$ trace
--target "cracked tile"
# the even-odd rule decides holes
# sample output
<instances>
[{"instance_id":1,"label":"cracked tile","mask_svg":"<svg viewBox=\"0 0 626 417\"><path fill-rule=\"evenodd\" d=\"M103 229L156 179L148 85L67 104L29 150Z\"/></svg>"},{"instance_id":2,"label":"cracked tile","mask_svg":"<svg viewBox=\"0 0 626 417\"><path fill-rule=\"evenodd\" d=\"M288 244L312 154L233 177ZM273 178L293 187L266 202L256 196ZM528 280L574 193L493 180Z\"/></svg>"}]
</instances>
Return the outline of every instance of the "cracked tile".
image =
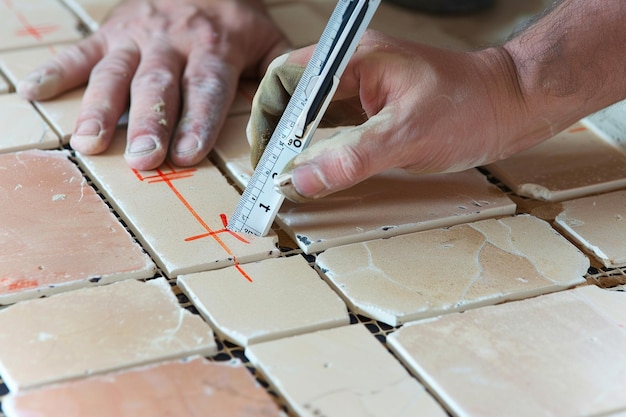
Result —
<instances>
[{"instance_id":1,"label":"cracked tile","mask_svg":"<svg viewBox=\"0 0 626 417\"><path fill-rule=\"evenodd\" d=\"M391 170L375 176L349 189L315 201L297 204L285 201L277 217L277 222L305 253L309 254L337 246L384 237L388 237L514 213L515 205L506 195L475 169L457 173L430 175L413 175L401 170ZM250 150L245 133L247 116L230 117L215 147L215 157L239 186L246 184L253 172L250 162ZM318 129L314 141L332 133L337 129Z\"/></svg>"},{"instance_id":2,"label":"cracked tile","mask_svg":"<svg viewBox=\"0 0 626 417\"><path fill-rule=\"evenodd\" d=\"M148 278L154 275L156 266L120 223L100 197L86 181L79 169L69 160L67 151L38 151L34 150L0 155L0 206L2 210L0 221L0 304L9 304L23 299L38 297L81 287L112 282L130 278Z\"/></svg>"},{"instance_id":3,"label":"cracked tile","mask_svg":"<svg viewBox=\"0 0 626 417\"><path fill-rule=\"evenodd\" d=\"M221 336L242 346L307 332L349 324L350 320L346 306L340 298L319 276L309 265L302 256L292 256L243 265L238 269L233 267L178 277L178 285Z\"/></svg>"},{"instance_id":4,"label":"cracked tile","mask_svg":"<svg viewBox=\"0 0 626 417\"><path fill-rule=\"evenodd\" d=\"M562 210L555 220L555 226L561 230L597 259L603 266L611 268L626 266L626 206L626 189L615 192L568 201L562 203Z\"/></svg>"},{"instance_id":5,"label":"cracked tile","mask_svg":"<svg viewBox=\"0 0 626 417\"><path fill-rule=\"evenodd\" d=\"M615 190L626 186L626 154L604 140L578 122L572 127L541 144L501 161L488 165L487 169L518 195L539 200L552 201L562 201L597 193Z\"/></svg>"},{"instance_id":6,"label":"cracked tile","mask_svg":"<svg viewBox=\"0 0 626 417\"><path fill-rule=\"evenodd\" d=\"M79 22L62 4L55 0L7 0L0 3L0 50L7 50L44 45L80 39L82 35L79 29Z\"/></svg>"},{"instance_id":7,"label":"cracked tile","mask_svg":"<svg viewBox=\"0 0 626 417\"><path fill-rule=\"evenodd\" d=\"M514 299L519 299L568 288L585 282L584 277L590 261L573 245L552 229L548 223L530 216L522 215L482 221L379 240L331 248L317 256L316 264L330 284L339 292L354 311L394 326L414 320Z\"/></svg>"},{"instance_id":8,"label":"cracked tile","mask_svg":"<svg viewBox=\"0 0 626 417\"><path fill-rule=\"evenodd\" d=\"M226 229L227 219L238 203L240 196L208 159L193 167L179 168L166 163L157 170L140 172L129 168L124 158L126 129L118 129L110 147L105 153L97 155L76 155L80 163L88 172L101 191L108 196L111 204L124 219L160 267L172 278L178 275L220 268L231 265L247 263L278 256L277 238L274 233L262 238L232 233Z\"/></svg>"},{"instance_id":9,"label":"cracked tile","mask_svg":"<svg viewBox=\"0 0 626 417\"><path fill-rule=\"evenodd\" d=\"M3 409L8 417L25 417L37 415L49 417L76 417L88 415L94 417L170 416L202 417L210 410L211 415L259 417L283 416L270 396L254 379L248 370L238 361L223 363L210 362L199 356L188 359L163 363L54 385L48 387L12 394L3 400Z\"/></svg>"},{"instance_id":10,"label":"cracked tile","mask_svg":"<svg viewBox=\"0 0 626 417\"><path fill-rule=\"evenodd\" d=\"M445 417L446 413L430 395L363 325L357 324L252 345L245 349L246 355L286 400L291 408L300 416L353 417L371 416L390 417L416 415L427 417L432 416Z\"/></svg>"},{"instance_id":11,"label":"cracked tile","mask_svg":"<svg viewBox=\"0 0 626 417\"><path fill-rule=\"evenodd\" d=\"M134 280L129 280L103 286L78 290L40 299L24 301L0 310L0 373L4 381L12 392L94 374L114 371L128 367L193 355L212 355L216 353L217 347L210 328L202 319L179 306L177 298L164 278L158 278L144 283Z\"/></svg>"},{"instance_id":12,"label":"cracked tile","mask_svg":"<svg viewBox=\"0 0 626 417\"><path fill-rule=\"evenodd\" d=\"M626 315L626 292L603 290L593 285L525 300L477 309L460 314L447 315L406 325L388 337L390 346L416 375L441 399L455 416L594 416L619 414L626 411Z\"/></svg>"},{"instance_id":13,"label":"cracked tile","mask_svg":"<svg viewBox=\"0 0 626 417\"><path fill-rule=\"evenodd\" d=\"M0 125L3 126L3 131L0 135L0 153L19 151L36 148L41 149L51 149L60 146L59 138L46 122L37 112L31 103L12 93L8 94L0 95ZM14 122L19 119L19 123Z\"/></svg>"}]
</instances>

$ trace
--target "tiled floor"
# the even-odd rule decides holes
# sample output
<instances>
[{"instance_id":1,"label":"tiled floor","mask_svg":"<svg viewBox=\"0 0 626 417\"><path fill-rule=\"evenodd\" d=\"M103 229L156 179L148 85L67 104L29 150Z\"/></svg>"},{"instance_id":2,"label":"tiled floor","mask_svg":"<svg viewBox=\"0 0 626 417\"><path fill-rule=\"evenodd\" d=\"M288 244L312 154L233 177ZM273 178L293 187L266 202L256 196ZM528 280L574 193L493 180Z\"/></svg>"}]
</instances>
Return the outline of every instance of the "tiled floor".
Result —
<instances>
[{"instance_id":1,"label":"tiled floor","mask_svg":"<svg viewBox=\"0 0 626 417\"><path fill-rule=\"evenodd\" d=\"M0 308L0 402L7 417L24 417L37 410L48 416L85 416L167 415L201 416L206 408L223 407L219 415L274 416L358 417L365 416L626 416L626 253L625 172L623 103L591 117L539 147L500 164L449 176L418 177L396 172L382 174L356 189L311 205L285 204L271 237L256 239L228 232L224 227L251 172L244 131L255 83L242 83L214 154L198 166L184 169L167 164L149 173L130 170L122 157L125 129L120 127L112 147L102 156L77 155L67 145L82 89L44 103L28 103L14 94L16 82L36 65L83 35L83 28L96 29L116 0L0 0L0 243ZM442 17L412 13L383 1L371 26L399 36L463 50L494 42L550 0L499 0L494 10L470 17ZM335 2L331 0L266 0L270 12L297 47L316 41Z\"/></svg>"}]
</instances>

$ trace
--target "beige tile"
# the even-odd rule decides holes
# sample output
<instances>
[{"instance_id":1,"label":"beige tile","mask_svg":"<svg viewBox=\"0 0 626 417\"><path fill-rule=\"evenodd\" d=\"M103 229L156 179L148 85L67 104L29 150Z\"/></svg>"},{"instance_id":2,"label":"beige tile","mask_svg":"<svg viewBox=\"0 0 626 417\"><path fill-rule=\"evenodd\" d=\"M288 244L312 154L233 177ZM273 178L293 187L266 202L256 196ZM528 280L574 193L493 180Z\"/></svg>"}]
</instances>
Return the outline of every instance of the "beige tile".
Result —
<instances>
[{"instance_id":1,"label":"beige tile","mask_svg":"<svg viewBox=\"0 0 626 417\"><path fill-rule=\"evenodd\" d=\"M319 252L330 247L446 226L514 213L515 205L508 197L476 170L441 175L413 175L401 170L392 170L372 177L352 188L313 202L296 204L285 200L276 220L305 253ZM247 117L243 115L229 118L215 148L215 156L221 166L227 170L231 178L241 187L246 184L253 172L250 162L250 150L245 133ZM313 140L318 140L332 133L337 129L319 129Z\"/></svg>"},{"instance_id":2,"label":"beige tile","mask_svg":"<svg viewBox=\"0 0 626 417\"><path fill-rule=\"evenodd\" d=\"M405 369L363 325L356 324L253 345L246 349L246 356L266 375L270 382L287 401L292 409L301 417L315 416L344 417L446 416L445 412L415 379L411 378Z\"/></svg>"},{"instance_id":3,"label":"beige tile","mask_svg":"<svg viewBox=\"0 0 626 417\"><path fill-rule=\"evenodd\" d=\"M626 189L615 192L568 201L562 203L562 212L555 218L555 226L561 230L597 259L606 267L621 267L626 265Z\"/></svg>"},{"instance_id":4,"label":"beige tile","mask_svg":"<svg viewBox=\"0 0 626 417\"><path fill-rule=\"evenodd\" d=\"M60 143L59 139L51 128L35 109L32 104L13 93L0 95L0 124L3 128L0 134L0 153L17 151L36 148L43 149L50 149L58 147Z\"/></svg>"},{"instance_id":5,"label":"beige tile","mask_svg":"<svg viewBox=\"0 0 626 417\"><path fill-rule=\"evenodd\" d=\"M317 43L328 21L330 14L326 15L310 4L306 2L294 2L292 3L272 4L268 6L268 12L291 43L293 47L301 47Z\"/></svg>"},{"instance_id":6,"label":"beige tile","mask_svg":"<svg viewBox=\"0 0 626 417\"><path fill-rule=\"evenodd\" d=\"M49 100L33 102L35 106L55 131L61 139L62 143L68 144L77 120L84 91L84 87L80 87ZM51 58L65 48L68 44L55 44L46 46L10 51L0 52L0 68L6 73L8 78L14 86L22 79L26 77L30 72Z\"/></svg>"},{"instance_id":7,"label":"beige tile","mask_svg":"<svg viewBox=\"0 0 626 417\"><path fill-rule=\"evenodd\" d=\"M217 347L210 327L199 317L180 307L174 294L164 277L144 282L129 280L104 286L82 289L46 298L21 302L0 311L0 372L4 381L12 392L42 385L164 360L189 356L194 354L211 355L216 353Z\"/></svg>"},{"instance_id":8,"label":"beige tile","mask_svg":"<svg viewBox=\"0 0 626 417\"><path fill-rule=\"evenodd\" d=\"M346 306L341 300L310 266L302 256L297 255L284 258L271 259L256 263L247 264L242 267L251 280L243 279L240 271L233 267L178 277L178 285L221 336L242 346L307 332L349 324L350 320Z\"/></svg>"},{"instance_id":9,"label":"beige tile","mask_svg":"<svg viewBox=\"0 0 626 417\"><path fill-rule=\"evenodd\" d=\"M390 346L406 363L447 405L454 416L597 416L626 411L626 329L626 293L604 290L591 286L497 306L487 307L459 314L448 315L407 325L387 338Z\"/></svg>"},{"instance_id":10,"label":"beige tile","mask_svg":"<svg viewBox=\"0 0 626 417\"><path fill-rule=\"evenodd\" d=\"M626 186L626 155L579 123L545 142L502 161L490 164L487 168L518 195L540 200L553 201L561 201L600 192L612 191Z\"/></svg>"},{"instance_id":11,"label":"beige tile","mask_svg":"<svg viewBox=\"0 0 626 417\"><path fill-rule=\"evenodd\" d=\"M601 137L626 151L626 100L623 100L597 112L583 119L582 123Z\"/></svg>"},{"instance_id":12,"label":"beige tile","mask_svg":"<svg viewBox=\"0 0 626 417\"><path fill-rule=\"evenodd\" d=\"M553 230L548 223L530 216L523 215L482 221L384 239L332 248L317 256L316 264L330 284L339 292L354 311L394 326L421 318L493 304L508 300L524 298L567 288L584 282L584 276L589 266L589 260L573 245Z\"/></svg>"},{"instance_id":13,"label":"beige tile","mask_svg":"<svg viewBox=\"0 0 626 417\"><path fill-rule=\"evenodd\" d=\"M166 164L154 171L140 172L129 168L123 156L126 131L119 128L109 149L103 154L91 156L78 154L79 160L102 191L108 196L111 203L132 229L162 269L171 277L184 274L261 260L279 255L276 234L261 238L229 232L225 227L229 217L239 201L239 194L207 159L193 167L181 168Z\"/></svg>"},{"instance_id":14,"label":"beige tile","mask_svg":"<svg viewBox=\"0 0 626 417\"><path fill-rule=\"evenodd\" d=\"M60 0L70 8L91 31L96 31L99 27L106 19L115 6L119 4L122 0Z\"/></svg>"},{"instance_id":15,"label":"beige tile","mask_svg":"<svg viewBox=\"0 0 626 417\"><path fill-rule=\"evenodd\" d=\"M21 300L96 284L103 284L130 278L147 278L154 275L155 265L123 227L76 167L68 158L68 153L64 151L27 151L0 155L0 205L2 212L0 221L0 304L6 304Z\"/></svg>"},{"instance_id":16,"label":"beige tile","mask_svg":"<svg viewBox=\"0 0 626 417\"><path fill-rule=\"evenodd\" d=\"M281 415L276 405L269 395L254 379L241 362L221 363L209 362L199 356L188 360L174 361L73 381L11 395L2 402L7 417L24 417L36 415L50 417L100 417L175 416L199 417L209 414L218 416L277 417Z\"/></svg>"}]
</instances>

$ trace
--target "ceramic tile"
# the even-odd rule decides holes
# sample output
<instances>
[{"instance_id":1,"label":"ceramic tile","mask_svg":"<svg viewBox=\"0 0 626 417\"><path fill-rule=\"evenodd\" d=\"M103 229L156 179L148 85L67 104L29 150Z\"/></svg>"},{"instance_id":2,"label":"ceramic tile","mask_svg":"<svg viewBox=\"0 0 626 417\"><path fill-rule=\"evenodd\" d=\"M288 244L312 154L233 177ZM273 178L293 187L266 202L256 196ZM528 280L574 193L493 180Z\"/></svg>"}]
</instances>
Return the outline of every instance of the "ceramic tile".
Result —
<instances>
[{"instance_id":1,"label":"ceramic tile","mask_svg":"<svg viewBox=\"0 0 626 417\"><path fill-rule=\"evenodd\" d=\"M79 21L60 3L56 0L4 0L0 5L0 50L5 50L22 48L80 39L82 35L79 29Z\"/></svg>"},{"instance_id":2,"label":"ceramic tile","mask_svg":"<svg viewBox=\"0 0 626 417\"><path fill-rule=\"evenodd\" d=\"M148 278L155 274L155 265L136 243L70 160L66 151L25 151L0 155L0 205L2 213L0 220L0 304L10 303L26 298L31 298L95 284L103 284L129 278Z\"/></svg>"},{"instance_id":3,"label":"ceramic tile","mask_svg":"<svg viewBox=\"0 0 626 417\"><path fill-rule=\"evenodd\" d=\"M393 326L418 319L541 294L571 287L584 282L584 276L589 266L589 260L573 245L552 229L548 223L530 216L521 216L492 219L385 239L331 248L316 257L316 264L327 280L344 298L352 310Z\"/></svg>"},{"instance_id":4,"label":"ceramic tile","mask_svg":"<svg viewBox=\"0 0 626 417\"><path fill-rule=\"evenodd\" d=\"M78 155L78 159L101 189L105 193L116 210L124 219L159 265L170 277L195 272L255 261L279 255L276 234L261 238L229 232L226 228L227 220L238 203L240 196L208 159L193 167L179 168L166 163L157 170L140 172L129 168L123 156L126 134L125 129L118 129L111 145L105 153L98 155Z\"/></svg>"},{"instance_id":5,"label":"ceramic tile","mask_svg":"<svg viewBox=\"0 0 626 417\"><path fill-rule=\"evenodd\" d=\"M411 370L439 396L455 416L597 416L626 411L626 377L626 293L603 290L594 286L589 286L530 299L448 315L407 325L388 337L389 345L406 363Z\"/></svg>"},{"instance_id":6,"label":"ceramic tile","mask_svg":"<svg viewBox=\"0 0 626 417\"><path fill-rule=\"evenodd\" d=\"M200 357L195 357L188 360L173 361L131 369L127 371L91 377L83 380L73 381L11 395L2 403L7 417L24 417L36 415L50 417L79 417L84 416L97 417L174 416L200 417L206 415L209 409L211 415L260 417L281 416L280 412L268 393L255 381L247 369L238 361L227 363L210 362Z\"/></svg>"},{"instance_id":7,"label":"ceramic tile","mask_svg":"<svg viewBox=\"0 0 626 417\"><path fill-rule=\"evenodd\" d=\"M341 300L310 266L302 256L292 256L247 264L242 267L250 280L244 279L240 270L233 267L178 277L178 285L188 296L201 313L213 326L221 336L242 346L301 333L348 324L350 322L346 306Z\"/></svg>"},{"instance_id":8,"label":"ceramic tile","mask_svg":"<svg viewBox=\"0 0 626 417\"><path fill-rule=\"evenodd\" d=\"M164 278L158 278L144 283L134 280L129 280L98 287L81 289L40 299L24 301L0 310L0 372L4 381L12 392L89 375L119 370L128 367L197 354L202 355L216 354L217 347L210 327L199 317L180 307L174 294Z\"/></svg>"},{"instance_id":9,"label":"ceramic tile","mask_svg":"<svg viewBox=\"0 0 626 417\"><path fill-rule=\"evenodd\" d=\"M68 144L75 126L85 88L81 87L49 100L33 102L35 106L57 133L64 144ZM0 67L5 73L11 83L15 86L33 70L51 58L65 48L68 44L57 44L12 51L0 52Z\"/></svg>"},{"instance_id":10,"label":"ceramic tile","mask_svg":"<svg viewBox=\"0 0 626 417\"><path fill-rule=\"evenodd\" d=\"M266 375L270 382L283 396L298 416L353 417L369 416L373 417L418 416L446 416L445 412L417 381L411 377L405 369L363 325L356 324L253 345L246 349L246 356Z\"/></svg>"},{"instance_id":11,"label":"ceramic tile","mask_svg":"<svg viewBox=\"0 0 626 417\"><path fill-rule=\"evenodd\" d=\"M35 109L30 102L26 101L14 93L8 94L0 95L0 125L3 126L3 130L0 134L0 153L36 148L43 149L49 149L58 147L60 142L58 137L46 122ZM19 124L14 122L19 120Z\"/></svg>"},{"instance_id":12,"label":"ceramic tile","mask_svg":"<svg viewBox=\"0 0 626 417\"><path fill-rule=\"evenodd\" d=\"M401 170L391 170L375 176L349 189L319 200L296 204L285 200L277 217L277 222L306 254L322 251L330 247L446 226L515 213L515 205L508 197L476 170L469 170L459 173L431 175L414 175ZM245 134L247 116L229 117L215 147L215 157L228 172L231 178L241 187L245 186L253 172L250 162L250 150ZM318 140L329 135L338 129L318 129L313 140Z\"/></svg>"},{"instance_id":13,"label":"ceramic tile","mask_svg":"<svg viewBox=\"0 0 626 417\"><path fill-rule=\"evenodd\" d=\"M117 5L123 0L60 0L70 8L91 31L96 31L105 20L116 5Z\"/></svg>"},{"instance_id":14,"label":"ceramic tile","mask_svg":"<svg viewBox=\"0 0 626 417\"><path fill-rule=\"evenodd\" d=\"M626 155L578 122L569 129L534 147L501 161L491 164L487 167L491 172L518 195L540 200L553 201L561 201L600 192L612 191L626 186Z\"/></svg>"},{"instance_id":15,"label":"ceramic tile","mask_svg":"<svg viewBox=\"0 0 626 417\"><path fill-rule=\"evenodd\" d=\"M268 10L270 15L291 43L293 47L301 47L317 43L328 21L330 14L326 15L306 2L292 2L294 3L273 4L269 5Z\"/></svg>"},{"instance_id":16,"label":"ceramic tile","mask_svg":"<svg viewBox=\"0 0 626 417\"><path fill-rule=\"evenodd\" d=\"M593 114L582 120L582 123L604 139L620 147L626 151L626 100L623 100Z\"/></svg>"},{"instance_id":17,"label":"ceramic tile","mask_svg":"<svg viewBox=\"0 0 626 417\"><path fill-rule=\"evenodd\" d=\"M11 91L11 87L5 77L0 73L0 94L5 94L10 92Z\"/></svg>"},{"instance_id":18,"label":"ceramic tile","mask_svg":"<svg viewBox=\"0 0 626 417\"><path fill-rule=\"evenodd\" d=\"M626 190L616 191L616 192L569 201L562 203L562 212L555 218L555 226L561 230L590 253L606 267L619 267L626 266L626 211Z\"/></svg>"}]
</instances>

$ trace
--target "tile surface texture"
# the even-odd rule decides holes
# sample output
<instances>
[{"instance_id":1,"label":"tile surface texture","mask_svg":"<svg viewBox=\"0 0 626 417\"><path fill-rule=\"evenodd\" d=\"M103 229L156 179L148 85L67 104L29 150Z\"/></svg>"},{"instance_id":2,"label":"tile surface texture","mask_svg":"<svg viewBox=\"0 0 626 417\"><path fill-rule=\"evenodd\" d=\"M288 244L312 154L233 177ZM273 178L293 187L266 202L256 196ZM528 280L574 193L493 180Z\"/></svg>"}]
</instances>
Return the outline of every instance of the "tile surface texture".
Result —
<instances>
[{"instance_id":1,"label":"tile surface texture","mask_svg":"<svg viewBox=\"0 0 626 417\"><path fill-rule=\"evenodd\" d=\"M199 356L187 360L171 361L115 373L92 377L83 380L73 381L12 395L2 402L8 417L31 417L36 415L50 417L101 417L174 416L199 417L207 415L261 417L280 416L280 412L268 393L256 382L240 362L224 363L209 362Z\"/></svg>"},{"instance_id":2,"label":"tile surface texture","mask_svg":"<svg viewBox=\"0 0 626 417\"><path fill-rule=\"evenodd\" d=\"M626 152L626 100L623 100L597 112L583 119L582 123L588 127L601 137L614 144L621 147Z\"/></svg>"},{"instance_id":3,"label":"tile surface texture","mask_svg":"<svg viewBox=\"0 0 626 417\"><path fill-rule=\"evenodd\" d=\"M401 170L392 170L377 175L349 189L315 201L296 204L285 200L276 220L305 253L318 252L335 246L457 224L501 215L514 214L515 204L502 192L479 172L473 169L458 173L431 175L413 175ZM215 149L215 153L221 164L230 174L232 179L243 187L253 172L250 162L250 151L245 135L246 117L240 116L229 119ZM331 133L334 129L320 129L313 140L318 140Z\"/></svg>"},{"instance_id":4,"label":"tile surface texture","mask_svg":"<svg viewBox=\"0 0 626 417\"><path fill-rule=\"evenodd\" d=\"M186 293L201 313L213 326L222 337L243 346L250 344L316 330L350 324L346 306L309 265L302 256L297 255L285 258L271 259L241 266L251 281L243 277L241 271L233 267L178 277L179 287Z\"/></svg>"},{"instance_id":5,"label":"tile surface texture","mask_svg":"<svg viewBox=\"0 0 626 417\"><path fill-rule=\"evenodd\" d=\"M47 123L37 112L32 104L18 96L16 93L0 95L0 124L3 128L0 134L0 153L10 152L36 148L41 149L50 149L58 147L60 144L59 138ZM20 123L15 123L16 119Z\"/></svg>"},{"instance_id":6,"label":"tile surface texture","mask_svg":"<svg viewBox=\"0 0 626 417\"><path fill-rule=\"evenodd\" d=\"M570 287L584 282L584 276L589 266L589 260L575 247L551 228L549 224L533 217L524 215L499 219L492 219L461 225L333 248L317 256L316 264L326 278L345 299L353 310L394 326L413 320L515 299L519 299Z\"/></svg>"},{"instance_id":7,"label":"tile surface texture","mask_svg":"<svg viewBox=\"0 0 626 417\"><path fill-rule=\"evenodd\" d=\"M587 251L592 254L606 267L615 267L626 266L626 189L615 192L568 201L562 203L562 212L555 218L555 226L581 245Z\"/></svg>"},{"instance_id":8,"label":"tile surface texture","mask_svg":"<svg viewBox=\"0 0 626 417\"><path fill-rule=\"evenodd\" d=\"M172 278L178 275L206 270L278 256L276 234L261 238L236 234L226 230L227 219L232 213L239 200L239 194L207 159L194 167L180 168L166 164L154 171L141 172L130 169L123 157L125 145L125 130L120 128L107 152L99 155L78 155L78 159L101 189L109 198L113 206L125 220L164 271Z\"/></svg>"},{"instance_id":9,"label":"tile surface texture","mask_svg":"<svg viewBox=\"0 0 626 417\"><path fill-rule=\"evenodd\" d=\"M60 0L64 3L86 24L91 31L96 31L105 20L113 8L123 0Z\"/></svg>"},{"instance_id":10,"label":"tile surface texture","mask_svg":"<svg viewBox=\"0 0 626 417\"><path fill-rule=\"evenodd\" d=\"M35 150L0 155L0 305L89 285L102 284L129 278L148 278L154 275L155 265L120 223L100 197L86 181L79 170L69 159L67 151L41 151Z\"/></svg>"},{"instance_id":11,"label":"tile surface texture","mask_svg":"<svg viewBox=\"0 0 626 417\"><path fill-rule=\"evenodd\" d=\"M597 416L626 411L626 313L626 293L604 290L594 286L588 286L531 299L444 316L407 325L388 337L389 345L423 381L435 391L455 416Z\"/></svg>"},{"instance_id":12,"label":"tile surface texture","mask_svg":"<svg viewBox=\"0 0 626 417\"><path fill-rule=\"evenodd\" d=\"M532 148L512 156L505 160L490 164L487 168L499 179L518 195L540 200L553 201L561 201L596 193L615 190L626 186L626 154L579 123L550 139Z\"/></svg>"},{"instance_id":13,"label":"tile surface texture","mask_svg":"<svg viewBox=\"0 0 626 417\"><path fill-rule=\"evenodd\" d=\"M284 397L299 416L353 417L372 416L390 417L401 416L447 416L443 410L417 381L411 378L407 372L371 334L363 325L356 324L253 345L246 349L246 354Z\"/></svg>"},{"instance_id":14,"label":"tile surface texture","mask_svg":"<svg viewBox=\"0 0 626 417\"><path fill-rule=\"evenodd\" d=\"M47 384L154 362L198 354L213 355L217 349L211 328L199 317L180 307L174 294L165 279L159 278L144 283L134 280L129 280L104 286L78 290L46 298L21 302L0 311L0 374L12 392Z\"/></svg>"}]
</instances>

